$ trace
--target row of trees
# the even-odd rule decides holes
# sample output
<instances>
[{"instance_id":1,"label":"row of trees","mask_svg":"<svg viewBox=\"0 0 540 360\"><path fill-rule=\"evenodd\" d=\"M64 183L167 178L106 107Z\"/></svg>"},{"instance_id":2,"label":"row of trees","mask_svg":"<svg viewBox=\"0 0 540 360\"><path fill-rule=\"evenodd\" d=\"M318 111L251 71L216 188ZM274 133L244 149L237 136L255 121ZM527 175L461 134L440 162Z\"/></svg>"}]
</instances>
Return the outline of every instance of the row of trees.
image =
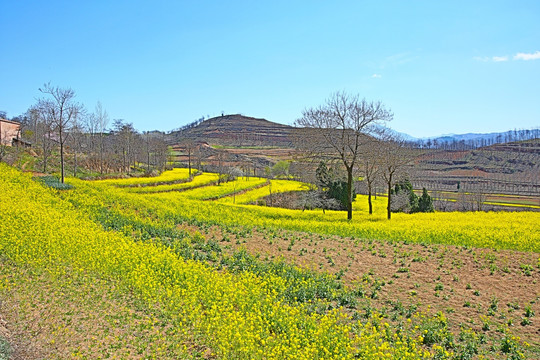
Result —
<instances>
[{"instance_id":1,"label":"row of trees","mask_svg":"<svg viewBox=\"0 0 540 360\"><path fill-rule=\"evenodd\" d=\"M387 218L391 218L391 211L428 212L433 210L433 202L425 189L420 197L415 195L409 182L406 190L396 185L411 175L416 186L452 191L460 190L459 185L465 186L465 192L462 188L456 202L460 210L482 210L488 192L508 192L532 195L538 192L538 142L524 141L540 137L539 129L510 131L490 139L480 139L463 142L464 147L480 147L500 142L515 141L521 142L494 146L467 152L428 152L419 149L418 144L404 141L387 129L383 124L391 120L394 115L379 102L370 102L342 92L334 93L322 106L304 110L301 118L296 121L295 143L302 155L302 159L320 163L316 178L310 181L318 184L320 190L324 190L327 197L338 201L347 211L348 220L352 218L352 204L355 194L354 184L361 178L364 190L368 196L369 214L373 212L371 197L383 183L387 193ZM321 177L328 164L338 170L331 180ZM311 193L306 200L309 204L321 202L321 196L315 199ZM447 173L454 168L461 171L452 176ZM428 142L425 147L430 148L441 144ZM462 168L469 166L469 172L464 175ZM441 158L441 153L449 157L448 162ZM419 161L423 161L422 166L412 166ZM426 169L426 164L433 165Z\"/></svg>"},{"instance_id":2,"label":"row of trees","mask_svg":"<svg viewBox=\"0 0 540 360\"><path fill-rule=\"evenodd\" d=\"M402 179L413 159L412 150L406 142L398 138L384 127L383 123L392 120L393 114L380 102L371 102L354 95L350 95L343 92L337 92L329 97L323 105L317 107L304 110L301 118L297 120L295 124L297 128L294 137L294 142L303 155L303 159L333 164L339 164L344 171L343 179L336 179L326 183L327 188L332 187L339 192L341 197L340 201L346 206L348 220L352 218L355 183L360 176L365 183L368 197L369 213L373 212L372 198L375 184L382 180L387 188L388 199L387 208L387 218L391 219L392 190L393 186Z\"/></svg>"},{"instance_id":3,"label":"row of trees","mask_svg":"<svg viewBox=\"0 0 540 360\"><path fill-rule=\"evenodd\" d=\"M148 171L155 168L162 170L167 163L168 151L164 135L158 132L139 133L132 124L121 119L114 119L111 125L109 115L99 102L96 106L94 112L87 111L83 104L76 101L75 91L70 88L62 88L53 86L48 83L39 89L43 96L22 115L12 119L21 122L23 140L30 144L38 156L43 173L49 172L51 158L58 152L61 178L63 183L66 173L66 163L70 163L76 177L78 167L83 167L88 170L104 174L112 172L124 172L129 173L135 165L143 166Z\"/></svg>"},{"instance_id":4,"label":"row of trees","mask_svg":"<svg viewBox=\"0 0 540 360\"><path fill-rule=\"evenodd\" d=\"M517 142L540 138L540 128L536 128L534 129L516 129L501 133L480 135L475 138L459 140L450 136L448 137L422 140L418 140L413 143L420 148L432 149L455 150L465 150L476 149L497 144L500 144L512 142Z\"/></svg>"}]
</instances>

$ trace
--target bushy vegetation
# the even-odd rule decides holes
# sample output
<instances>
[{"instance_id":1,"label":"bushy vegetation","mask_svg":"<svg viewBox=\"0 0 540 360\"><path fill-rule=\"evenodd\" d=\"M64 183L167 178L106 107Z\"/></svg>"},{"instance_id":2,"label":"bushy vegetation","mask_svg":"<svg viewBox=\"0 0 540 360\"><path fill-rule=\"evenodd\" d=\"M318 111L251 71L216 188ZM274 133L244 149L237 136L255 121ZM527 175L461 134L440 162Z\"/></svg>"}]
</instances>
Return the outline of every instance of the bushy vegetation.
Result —
<instances>
[{"instance_id":1,"label":"bushy vegetation","mask_svg":"<svg viewBox=\"0 0 540 360\"><path fill-rule=\"evenodd\" d=\"M326 198L335 200L339 203L341 211L347 209L349 201L347 188L348 184L344 177L345 175L340 173L336 168L331 167L329 168L325 162L321 162L316 170L316 177L318 181L318 184ZM333 207L329 204L325 204L324 197L322 200L322 206L333 210ZM353 188L351 201L353 201L356 197L356 193Z\"/></svg>"},{"instance_id":2,"label":"bushy vegetation","mask_svg":"<svg viewBox=\"0 0 540 360\"><path fill-rule=\"evenodd\" d=\"M53 176L42 176L34 178L41 182L45 185L52 188L59 190L67 190L72 188L74 187L70 184L62 183L57 177Z\"/></svg>"},{"instance_id":3,"label":"bushy vegetation","mask_svg":"<svg viewBox=\"0 0 540 360\"><path fill-rule=\"evenodd\" d=\"M426 188L422 188L422 194L419 198L414 192L413 187L410 181L407 179L396 184L392 190L393 199L392 210L394 212L416 213L419 212L434 212L433 202L431 197L429 195Z\"/></svg>"}]
</instances>

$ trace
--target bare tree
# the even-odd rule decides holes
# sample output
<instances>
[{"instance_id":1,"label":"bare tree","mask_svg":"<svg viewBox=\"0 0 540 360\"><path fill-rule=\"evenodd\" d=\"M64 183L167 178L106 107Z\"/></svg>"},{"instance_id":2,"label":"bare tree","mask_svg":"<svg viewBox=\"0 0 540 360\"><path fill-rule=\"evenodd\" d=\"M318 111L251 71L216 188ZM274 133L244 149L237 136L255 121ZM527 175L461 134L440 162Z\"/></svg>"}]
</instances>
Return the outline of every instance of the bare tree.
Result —
<instances>
[{"instance_id":1,"label":"bare tree","mask_svg":"<svg viewBox=\"0 0 540 360\"><path fill-rule=\"evenodd\" d=\"M72 124L80 113L83 111L82 105L75 102L75 92L70 88L53 87L48 83L39 89L42 93L51 97L52 98L44 98L39 100L39 106L41 110L47 112L51 119L54 127L58 135L58 142L60 146L61 182L64 183L64 146L68 136L68 132Z\"/></svg>"},{"instance_id":2,"label":"bare tree","mask_svg":"<svg viewBox=\"0 0 540 360\"><path fill-rule=\"evenodd\" d=\"M49 160L50 156L51 157L55 142L53 134L53 120L52 113L50 112L48 107L44 107L42 103L38 101L38 104L31 107L29 111L34 123L34 142L39 145L41 155L41 159L43 167L43 172L46 174Z\"/></svg>"},{"instance_id":3,"label":"bare tree","mask_svg":"<svg viewBox=\"0 0 540 360\"><path fill-rule=\"evenodd\" d=\"M88 138L88 145L86 150L90 153L96 153L97 144L98 130L97 117L95 113L87 113L82 120L80 124L81 128L83 128L85 133Z\"/></svg>"},{"instance_id":4,"label":"bare tree","mask_svg":"<svg viewBox=\"0 0 540 360\"><path fill-rule=\"evenodd\" d=\"M240 168L236 167L230 167L229 171L228 171L230 179L233 181L233 204L235 204L236 199L236 195L238 182L233 180L235 180L241 178L244 174L244 173Z\"/></svg>"},{"instance_id":5,"label":"bare tree","mask_svg":"<svg viewBox=\"0 0 540 360\"><path fill-rule=\"evenodd\" d=\"M355 95L349 95L343 92L337 92L329 97L324 104L318 107L304 110L301 118L294 123L299 128L296 133L295 141L298 148L318 159L337 160L344 165L347 175L347 193L348 197L347 212L347 218L352 220L352 205L354 172L359 160L362 144L369 138L366 134L370 132L376 124L385 121L390 121L394 115L380 102L370 102Z\"/></svg>"},{"instance_id":6,"label":"bare tree","mask_svg":"<svg viewBox=\"0 0 540 360\"><path fill-rule=\"evenodd\" d=\"M226 163L228 157L226 152L224 151L218 151L215 156L215 158L217 162L218 182L217 184L219 185L223 182L224 182L228 181L225 172L226 172L225 167L225 161Z\"/></svg>"},{"instance_id":7,"label":"bare tree","mask_svg":"<svg viewBox=\"0 0 540 360\"><path fill-rule=\"evenodd\" d=\"M101 102L98 101L96 105L93 117L93 124L98 135L99 164L100 173L103 174L104 159L105 147L105 139L107 128L109 121L109 117L107 111L103 109Z\"/></svg>"},{"instance_id":8,"label":"bare tree","mask_svg":"<svg viewBox=\"0 0 540 360\"><path fill-rule=\"evenodd\" d=\"M487 197L481 190L472 188L466 190L462 190L458 193L458 197L456 203L456 209L459 211L483 211L484 207Z\"/></svg>"},{"instance_id":9,"label":"bare tree","mask_svg":"<svg viewBox=\"0 0 540 360\"><path fill-rule=\"evenodd\" d=\"M434 207L437 211L446 211L449 209L451 202L444 194L444 192L440 191L433 191L431 197L432 195Z\"/></svg>"},{"instance_id":10,"label":"bare tree","mask_svg":"<svg viewBox=\"0 0 540 360\"><path fill-rule=\"evenodd\" d=\"M194 156L195 161L195 165L199 172L199 174L202 173L203 169L203 164L204 154L200 144L194 148L193 156Z\"/></svg>"},{"instance_id":11,"label":"bare tree","mask_svg":"<svg viewBox=\"0 0 540 360\"><path fill-rule=\"evenodd\" d=\"M395 137L390 134L383 134L382 139L379 143L382 156L381 158L382 162L381 171L382 178L384 179L387 189L387 194L388 198L387 205L387 218L391 220L392 200L392 188L395 183L402 179L405 172L406 167L412 162L413 156L405 141Z\"/></svg>"},{"instance_id":12,"label":"bare tree","mask_svg":"<svg viewBox=\"0 0 540 360\"><path fill-rule=\"evenodd\" d=\"M195 141L194 143L193 139L187 138L181 139L180 146L184 149L184 153L187 154L188 160L188 167L189 175L191 178L192 174L192 160L196 146Z\"/></svg>"},{"instance_id":13,"label":"bare tree","mask_svg":"<svg viewBox=\"0 0 540 360\"><path fill-rule=\"evenodd\" d=\"M121 171L126 171L130 174L131 165L134 164L136 145L137 132L134 127L132 123L127 123L122 119L115 119L113 125L114 131L114 135L116 139L116 145L118 149L121 154Z\"/></svg>"},{"instance_id":14,"label":"bare tree","mask_svg":"<svg viewBox=\"0 0 540 360\"><path fill-rule=\"evenodd\" d=\"M168 160L171 155L171 149L167 146L165 138L163 134L160 134L154 138L152 142L152 148L154 160L152 163L162 171L164 170L167 164Z\"/></svg>"},{"instance_id":15,"label":"bare tree","mask_svg":"<svg viewBox=\"0 0 540 360\"><path fill-rule=\"evenodd\" d=\"M487 199L487 195L484 193L479 188L471 193L472 200L473 202L476 206L476 210L478 211L482 211L484 210L484 206Z\"/></svg>"},{"instance_id":16,"label":"bare tree","mask_svg":"<svg viewBox=\"0 0 540 360\"><path fill-rule=\"evenodd\" d=\"M458 193L458 196L456 200L455 207L457 211L474 211L474 203L471 197L468 193L461 189Z\"/></svg>"},{"instance_id":17,"label":"bare tree","mask_svg":"<svg viewBox=\"0 0 540 360\"><path fill-rule=\"evenodd\" d=\"M370 141L365 142L362 146L362 153L359 169L365 182L368 198L369 215L373 213L372 196L375 190L376 193L376 182L380 176L382 159L381 158L381 149L379 140L375 138L371 138Z\"/></svg>"},{"instance_id":18,"label":"bare tree","mask_svg":"<svg viewBox=\"0 0 540 360\"><path fill-rule=\"evenodd\" d=\"M69 144L72 146L70 147L73 154L73 176L76 177L78 168L78 156L81 152L83 148L87 144L84 144L84 130L81 121L76 120L72 125L70 133L70 139Z\"/></svg>"},{"instance_id":19,"label":"bare tree","mask_svg":"<svg viewBox=\"0 0 540 360\"><path fill-rule=\"evenodd\" d=\"M35 145L39 144L38 143L38 128L40 120L40 114L38 110L36 105L29 107L26 113L26 123L24 126L24 130L21 135L22 135L23 139L31 142Z\"/></svg>"},{"instance_id":20,"label":"bare tree","mask_svg":"<svg viewBox=\"0 0 540 360\"><path fill-rule=\"evenodd\" d=\"M143 133L144 136L142 136L135 134L136 137L140 137L143 141L142 146L139 146L139 162L143 163L146 162L147 166L147 172L150 172L151 166L161 171L165 168L168 160L168 148L164 134L157 132L147 132L149 131Z\"/></svg>"},{"instance_id":21,"label":"bare tree","mask_svg":"<svg viewBox=\"0 0 540 360\"><path fill-rule=\"evenodd\" d=\"M150 132L146 131L147 132L143 132L144 137L143 137L145 145L146 162L147 166L147 171L149 174L150 170L151 159L152 149L151 145L152 141L152 138L150 134Z\"/></svg>"}]
</instances>

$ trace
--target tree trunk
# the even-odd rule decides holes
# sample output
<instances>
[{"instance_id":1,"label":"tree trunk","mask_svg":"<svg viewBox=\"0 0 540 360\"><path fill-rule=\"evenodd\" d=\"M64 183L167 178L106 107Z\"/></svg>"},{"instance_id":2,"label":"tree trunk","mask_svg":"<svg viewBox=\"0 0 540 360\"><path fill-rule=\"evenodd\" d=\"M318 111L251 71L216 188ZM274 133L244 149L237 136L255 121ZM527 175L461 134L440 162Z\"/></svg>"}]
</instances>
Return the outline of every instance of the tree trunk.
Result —
<instances>
[{"instance_id":1,"label":"tree trunk","mask_svg":"<svg viewBox=\"0 0 540 360\"><path fill-rule=\"evenodd\" d=\"M103 140L102 134L100 134L100 173L103 174L103 155L104 151Z\"/></svg>"},{"instance_id":2,"label":"tree trunk","mask_svg":"<svg viewBox=\"0 0 540 360\"><path fill-rule=\"evenodd\" d=\"M371 184L368 183L368 201L369 209L369 213L371 216L373 212L372 199L372 193Z\"/></svg>"},{"instance_id":3,"label":"tree trunk","mask_svg":"<svg viewBox=\"0 0 540 360\"><path fill-rule=\"evenodd\" d=\"M191 149L189 149L188 152L188 162L189 174L190 179L192 174L191 159Z\"/></svg>"},{"instance_id":4,"label":"tree trunk","mask_svg":"<svg viewBox=\"0 0 540 360\"><path fill-rule=\"evenodd\" d=\"M43 140L42 147L43 155L42 153L43 159L43 173L47 173L47 163L49 154L48 153L48 146L50 145L45 142L47 141L44 137ZM50 132L49 134L49 140L50 138Z\"/></svg>"},{"instance_id":5,"label":"tree trunk","mask_svg":"<svg viewBox=\"0 0 540 360\"><path fill-rule=\"evenodd\" d=\"M47 164L48 156L45 155L45 153L44 151L43 158L43 173L46 173L47 171Z\"/></svg>"},{"instance_id":6,"label":"tree trunk","mask_svg":"<svg viewBox=\"0 0 540 360\"><path fill-rule=\"evenodd\" d=\"M60 152L61 170L61 183L64 183L64 151L63 147L64 147L62 135L62 133L60 130L60 137L59 135L60 141Z\"/></svg>"},{"instance_id":7,"label":"tree trunk","mask_svg":"<svg viewBox=\"0 0 540 360\"><path fill-rule=\"evenodd\" d=\"M388 194L387 211L387 219L390 220L391 218L391 196L392 184L391 179L388 183Z\"/></svg>"},{"instance_id":8,"label":"tree trunk","mask_svg":"<svg viewBox=\"0 0 540 360\"><path fill-rule=\"evenodd\" d=\"M347 202L347 219L350 220L352 219L352 205L353 181L352 166L351 168L347 168L347 197L348 195Z\"/></svg>"},{"instance_id":9,"label":"tree trunk","mask_svg":"<svg viewBox=\"0 0 540 360\"><path fill-rule=\"evenodd\" d=\"M126 153L125 148L123 148L122 153L123 157L122 160L122 164L123 172L127 171L126 170Z\"/></svg>"},{"instance_id":10,"label":"tree trunk","mask_svg":"<svg viewBox=\"0 0 540 360\"><path fill-rule=\"evenodd\" d=\"M78 176L77 175L77 153L75 150L74 155L74 177Z\"/></svg>"},{"instance_id":11,"label":"tree trunk","mask_svg":"<svg viewBox=\"0 0 540 360\"><path fill-rule=\"evenodd\" d=\"M131 165L132 161L131 154L130 140L128 138L127 152L126 152L127 170L128 175L130 172Z\"/></svg>"}]
</instances>

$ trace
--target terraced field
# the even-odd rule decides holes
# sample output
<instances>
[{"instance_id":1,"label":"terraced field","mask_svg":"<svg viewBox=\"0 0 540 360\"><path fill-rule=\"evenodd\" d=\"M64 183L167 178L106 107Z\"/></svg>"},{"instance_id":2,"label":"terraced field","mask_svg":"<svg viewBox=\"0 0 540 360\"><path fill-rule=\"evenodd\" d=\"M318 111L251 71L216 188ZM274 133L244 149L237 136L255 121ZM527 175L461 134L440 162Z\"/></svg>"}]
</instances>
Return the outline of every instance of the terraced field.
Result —
<instances>
[{"instance_id":1,"label":"terraced field","mask_svg":"<svg viewBox=\"0 0 540 360\"><path fill-rule=\"evenodd\" d=\"M376 199L374 216L367 215L367 202L361 197L356 201L354 219L347 222L345 213L280 209L254 205L260 198L275 192L302 191L306 186L294 181L245 178L217 185L217 174L199 174L193 177L178 169L155 178L89 182L70 178L73 189L60 191L47 188L25 175L0 163L0 264L0 296L2 300L0 338L12 356L56 358L108 358L333 359L404 359L535 358L539 357L540 271L540 214L532 212L508 213L468 213L398 214L389 222L384 217L384 198Z\"/></svg>"}]
</instances>

